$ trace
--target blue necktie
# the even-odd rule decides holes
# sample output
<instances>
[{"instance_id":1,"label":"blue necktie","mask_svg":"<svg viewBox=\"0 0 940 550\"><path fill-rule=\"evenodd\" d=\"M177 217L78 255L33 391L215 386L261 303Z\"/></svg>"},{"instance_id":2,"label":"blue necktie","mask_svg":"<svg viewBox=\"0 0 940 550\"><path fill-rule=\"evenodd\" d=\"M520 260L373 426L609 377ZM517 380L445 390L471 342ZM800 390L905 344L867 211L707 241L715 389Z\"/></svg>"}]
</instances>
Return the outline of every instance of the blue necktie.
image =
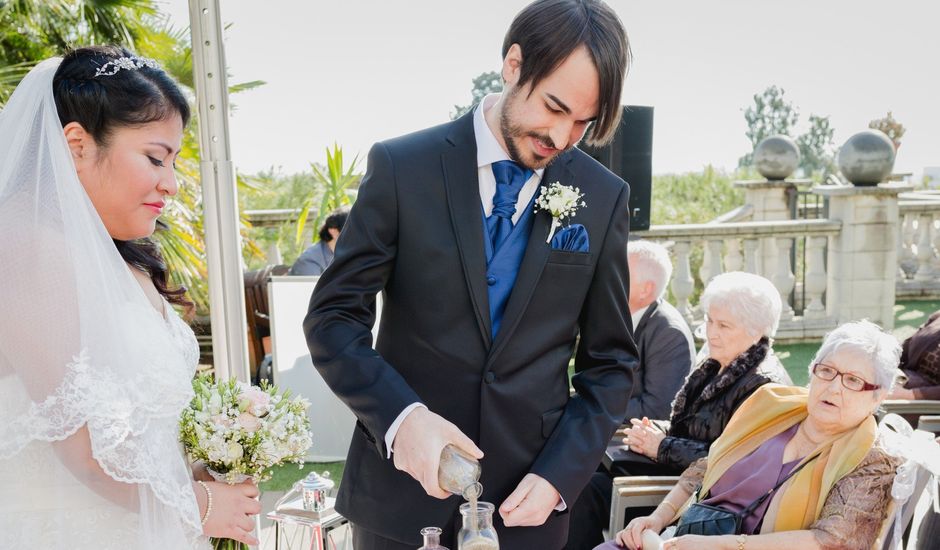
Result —
<instances>
[{"instance_id":1,"label":"blue necktie","mask_svg":"<svg viewBox=\"0 0 940 550\"><path fill-rule=\"evenodd\" d=\"M487 230L491 241L494 255L512 232L513 226L512 217L516 210L516 204L520 192L526 181L530 178L532 171L524 168L512 161L505 160L495 162L491 165L496 182L496 190L493 200L493 207L491 215L486 220Z\"/></svg>"}]
</instances>

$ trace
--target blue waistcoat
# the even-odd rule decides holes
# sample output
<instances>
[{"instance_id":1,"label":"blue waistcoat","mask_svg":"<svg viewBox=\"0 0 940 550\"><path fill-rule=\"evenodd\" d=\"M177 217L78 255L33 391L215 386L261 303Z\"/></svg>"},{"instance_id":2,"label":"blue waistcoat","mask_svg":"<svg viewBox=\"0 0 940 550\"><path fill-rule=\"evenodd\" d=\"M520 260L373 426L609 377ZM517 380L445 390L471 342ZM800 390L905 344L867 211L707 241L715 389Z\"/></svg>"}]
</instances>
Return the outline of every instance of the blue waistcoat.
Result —
<instances>
[{"instance_id":1,"label":"blue waistcoat","mask_svg":"<svg viewBox=\"0 0 940 550\"><path fill-rule=\"evenodd\" d=\"M484 245L487 263L487 269L486 274L488 289L489 310L492 330L492 337L494 341L498 333L503 315L525 254L534 219L533 205L535 200L535 194L514 226L510 235L495 254L492 245L489 235L484 235ZM484 217L484 232L486 226Z\"/></svg>"}]
</instances>

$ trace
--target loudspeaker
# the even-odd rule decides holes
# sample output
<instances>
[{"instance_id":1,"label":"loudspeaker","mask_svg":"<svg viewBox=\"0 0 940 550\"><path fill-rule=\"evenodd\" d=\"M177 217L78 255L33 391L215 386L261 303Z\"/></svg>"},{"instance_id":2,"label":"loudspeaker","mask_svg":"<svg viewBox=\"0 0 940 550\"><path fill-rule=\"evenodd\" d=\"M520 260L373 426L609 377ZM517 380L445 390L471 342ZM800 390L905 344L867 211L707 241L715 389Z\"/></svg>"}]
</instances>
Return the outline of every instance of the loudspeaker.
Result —
<instances>
[{"instance_id":1,"label":"loudspeaker","mask_svg":"<svg viewBox=\"0 0 940 550\"><path fill-rule=\"evenodd\" d=\"M592 147L585 144L578 145L582 150L627 182L630 187L630 230L647 230L650 226L650 218L652 175L653 107L645 106L624 106L621 122L611 143L603 147Z\"/></svg>"}]
</instances>

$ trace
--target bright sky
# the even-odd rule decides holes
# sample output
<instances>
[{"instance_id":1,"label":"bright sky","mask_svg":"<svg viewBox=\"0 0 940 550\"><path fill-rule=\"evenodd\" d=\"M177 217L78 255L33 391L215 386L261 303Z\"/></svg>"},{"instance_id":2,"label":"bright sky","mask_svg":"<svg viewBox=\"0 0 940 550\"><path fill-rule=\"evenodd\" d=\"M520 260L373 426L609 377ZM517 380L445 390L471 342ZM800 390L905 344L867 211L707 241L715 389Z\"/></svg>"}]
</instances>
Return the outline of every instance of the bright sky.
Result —
<instances>
[{"instance_id":1,"label":"bright sky","mask_svg":"<svg viewBox=\"0 0 940 550\"><path fill-rule=\"evenodd\" d=\"M625 83L624 103L655 106L653 173L696 171L708 164L731 170L749 147L742 110L752 103L752 95L775 83L801 112L799 131L803 131L809 114L830 115L837 146L889 110L907 127L894 171L921 173L925 166L940 166L940 2L933 0L790 0L786 2L763 0L609 0L624 22L636 60ZM259 79L268 82L264 87L235 96L231 126L233 159L240 171L250 173L275 166L288 173L306 170L310 161L323 162L325 148L336 141L350 157L357 153L364 159L373 142L448 121L454 105L470 103L471 79L484 71L499 70L502 37L515 14L527 0L349 0L335 1L285 0L268 1L222 0L222 20L227 24L226 53L231 83ZM187 0L160 0L176 27L188 26Z\"/></svg>"}]
</instances>

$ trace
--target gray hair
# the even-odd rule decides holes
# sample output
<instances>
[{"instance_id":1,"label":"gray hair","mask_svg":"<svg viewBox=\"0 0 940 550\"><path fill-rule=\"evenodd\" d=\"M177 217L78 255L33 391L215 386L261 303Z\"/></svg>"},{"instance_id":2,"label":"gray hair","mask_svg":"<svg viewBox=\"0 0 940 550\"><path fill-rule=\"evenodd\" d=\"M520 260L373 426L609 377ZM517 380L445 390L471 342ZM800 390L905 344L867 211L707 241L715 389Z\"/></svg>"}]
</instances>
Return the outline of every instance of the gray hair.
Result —
<instances>
[{"instance_id":1,"label":"gray hair","mask_svg":"<svg viewBox=\"0 0 940 550\"><path fill-rule=\"evenodd\" d=\"M873 383L881 386L880 392L890 392L901 373L898 367L901 353L901 346L896 337L883 331L878 325L866 320L844 323L829 333L809 366L810 375L814 365L840 350L848 349L863 354L871 359L876 379Z\"/></svg>"},{"instance_id":2,"label":"gray hair","mask_svg":"<svg viewBox=\"0 0 940 550\"><path fill-rule=\"evenodd\" d=\"M782 306L780 294L771 282L765 278L754 274L738 271L721 274L713 278L705 288L700 301L702 311L707 315L711 305L727 308L733 317L740 320L749 334L755 336L773 337L778 327Z\"/></svg>"},{"instance_id":3,"label":"gray hair","mask_svg":"<svg viewBox=\"0 0 940 550\"><path fill-rule=\"evenodd\" d=\"M628 241L628 256L642 268L630 273L630 277L640 282L653 282L655 287L655 293L658 298L664 294L672 274L673 267L668 252L664 246L647 240Z\"/></svg>"}]
</instances>

